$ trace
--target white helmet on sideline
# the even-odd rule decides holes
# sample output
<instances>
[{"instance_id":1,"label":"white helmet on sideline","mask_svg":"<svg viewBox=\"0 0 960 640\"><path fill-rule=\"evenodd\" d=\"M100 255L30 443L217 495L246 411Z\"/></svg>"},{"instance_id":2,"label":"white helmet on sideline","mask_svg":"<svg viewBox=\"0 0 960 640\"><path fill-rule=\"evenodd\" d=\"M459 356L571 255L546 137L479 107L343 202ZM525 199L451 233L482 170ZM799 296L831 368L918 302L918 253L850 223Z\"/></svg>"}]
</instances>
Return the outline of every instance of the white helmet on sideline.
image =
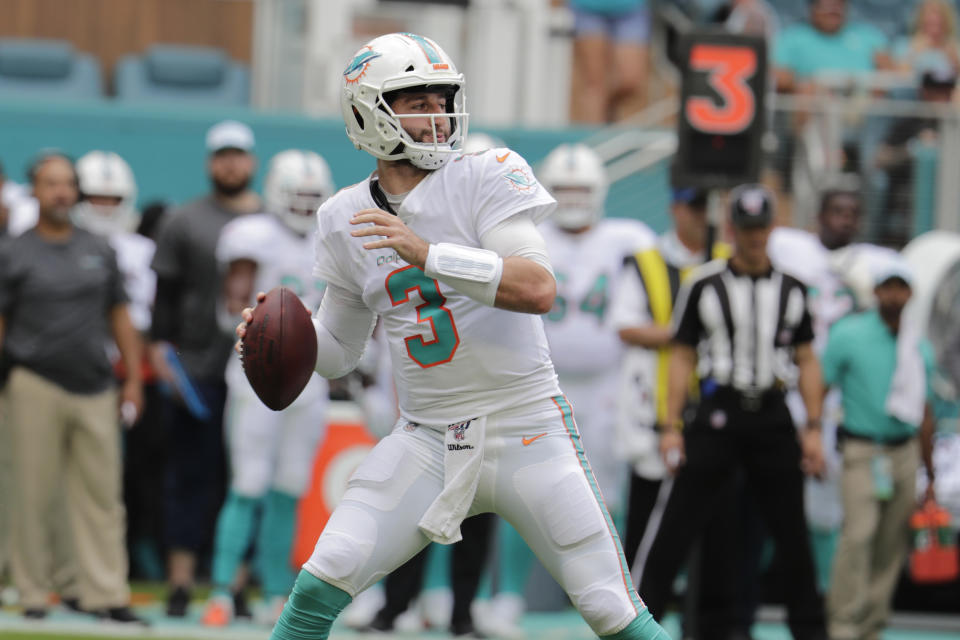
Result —
<instances>
[{"instance_id":1,"label":"white helmet on sideline","mask_svg":"<svg viewBox=\"0 0 960 640\"><path fill-rule=\"evenodd\" d=\"M113 152L95 150L87 153L77 161L76 168L82 200L75 206L72 216L75 224L96 234L105 235L121 231L134 232L139 219L135 207L137 189L132 170L122 157ZM92 196L116 199L116 204L94 203L89 200Z\"/></svg>"},{"instance_id":2,"label":"white helmet on sideline","mask_svg":"<svg viewBox=\"0 0 960 640\"><path fill-rule=\"evenodd\" d=\"M277 217L292 230L301 235L306 235L316 228L315 215L317 208L335 191L329 167L325 160L315 152L295 149L290 149L278 153L271 159L264 186L264 197L266 209Z\"/></svg>"},{"instance_id":3,"label":"white helmet on sideline","mask_svg":"<svg viewBox=\"0 0 960 640\"><path fill-rule=\"evenodd\" d=\"M465 109L464 78L447 54L433 40L411 33L393 33L374 38L353 56L342 75L341 88L341 107L347 134L356 147L384 160L408 160L416 167L429 170L440 168L459 151L466 134L468 115ZM388 94L394 91L422 87L445 90L447 99L445 116L434 114L396 115L388 104ZM437 118L446 117L450 118L451 130L446 142L415 142L402 126L402 118L429 118L435 130Z\"/></svg>"},{"instance_id":4,"label":"white helmet on sideline","mask_svg":"<svg viewBox=\"0 0 960 640\"><path fill-rule=\"evenodd\" d=\"M507 145L500 139L483 132L474 132L469 135L463 143L462 150L463 154L478 153L492 149L505 147Z\"/></svg>"},{"instance_id":5,"label":"white helmet on sideline","mask_svg":"<svg viewBox=\"0 0 960 640\"><path fill-rule=\"evenodd\" d=\"M544 161L539 173L540 181L559 203L552 220L563 229L574 230L592 226L604 215L604 204L608 189L608 182L603 161L595 151L583 144L567 145L563 144L553 150Z\"/></svg>"}]
</instances>

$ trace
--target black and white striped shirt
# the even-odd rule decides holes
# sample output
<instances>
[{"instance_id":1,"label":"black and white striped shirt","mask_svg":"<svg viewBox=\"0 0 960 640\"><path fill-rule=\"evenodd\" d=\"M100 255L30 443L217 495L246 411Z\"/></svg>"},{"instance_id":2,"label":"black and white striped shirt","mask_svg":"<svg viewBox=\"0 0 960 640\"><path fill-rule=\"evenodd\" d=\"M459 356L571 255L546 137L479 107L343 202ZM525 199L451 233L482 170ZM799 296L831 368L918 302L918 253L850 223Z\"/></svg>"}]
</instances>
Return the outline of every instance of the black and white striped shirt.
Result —
<instances>
[{"instance_id":1,"label":"black and white striped shirt","mask_svg":"<svg viewBox=\"0 0 960 640\"><path fill-rule=\"evenodd\" d=\"M812 322L807 303L806 286L795 278L772 268L763 275L753 276L739 272L726 260L715 260L701 267L681 288L674 311L675 341L699 349L708 370L700 372L702 378L713 378L717 384L746 392L764 391L772 388L778 382L791 383L795 377L794 347L813 340Z\"/></svg>"}]
</instances>

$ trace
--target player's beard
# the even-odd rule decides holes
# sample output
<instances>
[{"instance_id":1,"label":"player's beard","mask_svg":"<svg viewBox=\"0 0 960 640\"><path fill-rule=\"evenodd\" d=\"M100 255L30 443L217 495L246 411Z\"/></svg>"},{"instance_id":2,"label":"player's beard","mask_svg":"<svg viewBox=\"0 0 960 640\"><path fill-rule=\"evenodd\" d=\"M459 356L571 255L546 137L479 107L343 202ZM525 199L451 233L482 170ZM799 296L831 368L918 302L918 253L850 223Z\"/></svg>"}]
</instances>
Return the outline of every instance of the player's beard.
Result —
<instances>
[{"instance_id":1,"label":"player's beard","mask_svg":"<svg viewBox=\"0 0 960 640\"><path fill-rule=\"evenodd\" d=\"M895 326L899 326L903 309L906 306L898 303L882 303L877 306L878 313L881 317L888 325Z\"/></svg>"},{"instance_id":2,"label":"player's beard","mask_svg":"<svg viewBox=\"0 0 960 640\"><path fill-rule=\"evenodd\" d=\"M48 209L41 215L51 224L59 226L68 224L71 220L72 207L64 205L57 205Z\"/></svg>"},{"instance_id":3,"label":"player's beard","mask_svg":"<svg viewBox=\"0 0 960 640\"><path fill-rule=\"evenodd\" d=\"M248 187L251 181L251 176L234 181L227 182L215 178L211 178L214 189L217 194L224 197L234 197L245 191Z\"/></svg>"},{"instance_id":4,"label":"player's beard","mask_svg":"<svg viewBox=\"0 0 960 640\"><path fill-rule=\"evenodd\" d=\"M433 131L432 127L425 127L415 132L407 131L413 141L419 144L434 144ZM438 137L443 137L442 141L435 144L449 144L450 135L451 135L450 127L448 123L442 123L438 120L436 126Z\"/></svg>"}]
</instances>

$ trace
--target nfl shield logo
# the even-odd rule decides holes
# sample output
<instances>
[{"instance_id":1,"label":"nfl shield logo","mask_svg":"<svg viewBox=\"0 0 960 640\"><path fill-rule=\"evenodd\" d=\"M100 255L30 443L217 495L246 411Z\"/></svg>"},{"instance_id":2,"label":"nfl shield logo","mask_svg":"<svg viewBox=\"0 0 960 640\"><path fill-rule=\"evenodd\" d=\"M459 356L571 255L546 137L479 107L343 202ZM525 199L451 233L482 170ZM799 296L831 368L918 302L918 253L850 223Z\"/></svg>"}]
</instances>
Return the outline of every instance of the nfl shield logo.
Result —
<instances>
[{"instance_id":1,"label":"nfl shield logo","mask_svg":"<svg viewBox=\"0 0 960 640\"><path fill-rule=\"evenodd\" d=\"M448 426L448 431L454 431L454 440L460 441L464 440L465 434L466 429L471 425L472 420L469 420L458 423L452 424Z\"/></svg>"}]
</instances>

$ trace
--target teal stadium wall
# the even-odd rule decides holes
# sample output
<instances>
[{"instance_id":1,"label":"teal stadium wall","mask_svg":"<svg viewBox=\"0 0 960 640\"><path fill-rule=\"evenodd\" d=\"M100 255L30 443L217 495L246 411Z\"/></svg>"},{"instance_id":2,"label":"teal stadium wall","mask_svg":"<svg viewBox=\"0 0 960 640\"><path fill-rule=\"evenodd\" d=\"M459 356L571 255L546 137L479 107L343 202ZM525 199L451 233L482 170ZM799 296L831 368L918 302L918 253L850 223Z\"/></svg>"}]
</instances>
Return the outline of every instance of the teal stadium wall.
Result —
<instances>
[{"instance_id":1,"label":"teal stadium wall","mask_svg":"<svg viewBox=\"0 0 960 640\"><path fill-rule=\"evenodd\" d=\"M329 162L336 185L342 187L363 179L373 167L369 155L353 148L346 137L340 119L316 119L297 114L273 113L241 109L127 105L111 102L4 101L0 103L0 157L9 178L24 183L27 166L42 148L56 148L76 157L93 149L113 150L123 156L132 167L138 184L138 202L141 206L158 198L179 204L208 191L205 163L204 137L207 129L218 120L232 118L248 123L254 130L260 164L255 185L259 191L269 158L277 152L291 147L315 150ZM660 232L667 226L667 168L666 163L613 184L608 199L608 216L641 218ZM593 131L586 128L561 129L484 129L535 164L559 143L581 141Z\"/></svg>"}]
</instances>

